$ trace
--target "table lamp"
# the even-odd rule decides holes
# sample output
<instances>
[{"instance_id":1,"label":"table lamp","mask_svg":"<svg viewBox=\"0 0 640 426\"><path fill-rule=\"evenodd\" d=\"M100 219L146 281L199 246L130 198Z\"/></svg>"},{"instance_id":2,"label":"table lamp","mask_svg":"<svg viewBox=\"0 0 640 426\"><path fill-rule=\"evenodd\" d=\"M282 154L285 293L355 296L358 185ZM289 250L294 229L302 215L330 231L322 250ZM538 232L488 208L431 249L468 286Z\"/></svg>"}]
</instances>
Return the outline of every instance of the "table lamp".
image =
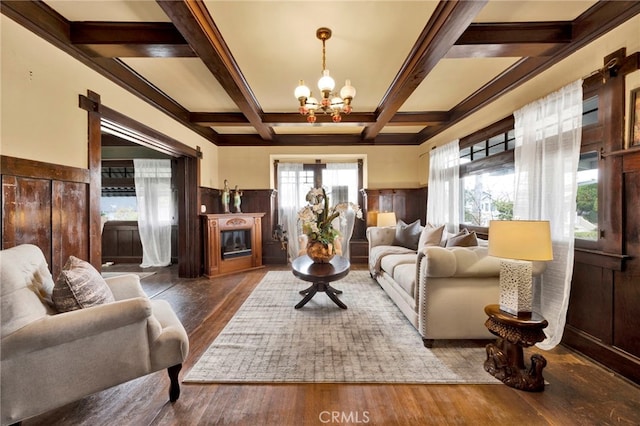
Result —
<instances>
[{"instance_id":1,"label":"table lamp","mask_svg":"<svg viewBox=\"0 0 640 426\"><path fill-rule=\"evenodd\" d=\"M499 306L502 311L515 315L531 313L532 309L532 261L548 261L553 259L549 221L536 221L520 220L508 221L492 220L489 227L489 255L501 258Z\"/></svg>"},{"instance_id":2,"label":"table lamp","mask_svg":"<svg viewBox=\"0 0 640 426\"><path fill-rule=\"evenodd\" d=\"M381 227L394 226L397 224L396 220L396 216L394 212L382 212L377 214L377 221L376 226Z\"/></svg>"}]
</instances>

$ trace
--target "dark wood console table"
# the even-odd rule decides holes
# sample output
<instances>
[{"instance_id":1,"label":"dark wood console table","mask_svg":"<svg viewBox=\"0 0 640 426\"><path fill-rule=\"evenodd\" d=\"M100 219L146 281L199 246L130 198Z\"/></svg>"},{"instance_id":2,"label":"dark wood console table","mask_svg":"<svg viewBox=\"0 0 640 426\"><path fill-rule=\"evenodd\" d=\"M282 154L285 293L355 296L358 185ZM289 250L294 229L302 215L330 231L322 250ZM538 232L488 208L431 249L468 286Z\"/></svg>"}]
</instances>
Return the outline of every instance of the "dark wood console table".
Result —
<instances>
[{"instance_id":1,"label":"dark wood console table","mask_svg":"<svg viewBox=\"0 0 640 426\"><path fill-rule=\"evenodd\" d=\"M489 331L498 337L497 343L491 343L486 346L487 358L484 364L484 369L507 385L514 388L527 391L544 391L544 379L541 372L548 362L542 355L536 354L532 355L529 370L524 366L523 347L529 347L545 339L544 329L549 324L543 317L536 313L515 316L500 310L497 304L485 306L485 312L489 317L485 323Z\"/></svg>"},{"instance_id":2,"label":"dark wood console table","mask_svg":"<svg viewBox=\"0 0 640 426\"><path fill-rule=\"evenodd\" d=\"M295 306L295 310L301 308L319 292L325 292L332 301L342 309L347 309L347 306L336 296L343 292L333 287L328 283L336 281L345 277L349 272L350 268L350 264L349 260L341 256L336 256L328 263L314 263L306 254L293 260L292 265L292 271L295 276L305 281L312 282L311 286L299 293L305 297Z\"/></svg>"}]
</instances>

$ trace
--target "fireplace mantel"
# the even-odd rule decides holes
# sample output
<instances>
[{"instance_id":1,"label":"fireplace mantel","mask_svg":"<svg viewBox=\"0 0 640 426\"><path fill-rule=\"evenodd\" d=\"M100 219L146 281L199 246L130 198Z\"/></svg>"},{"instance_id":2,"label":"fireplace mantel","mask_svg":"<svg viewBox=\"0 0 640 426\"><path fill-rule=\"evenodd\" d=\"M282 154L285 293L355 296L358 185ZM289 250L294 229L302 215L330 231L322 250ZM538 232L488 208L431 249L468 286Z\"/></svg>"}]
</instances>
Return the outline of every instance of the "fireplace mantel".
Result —
<instances>
[{"instance_id":1,"label":"fireplace mantel","mask_svg":"<svg viewBox=\"0 0 640 426\"><path fill-rule=\"evenodd\" d=\"M261 221L265 213L229 213L225 214L207 214L201 215L203 233L204 253L204 275L208 277L218 276L262 267L262 240Z\"/></svg>"}]
</instances>

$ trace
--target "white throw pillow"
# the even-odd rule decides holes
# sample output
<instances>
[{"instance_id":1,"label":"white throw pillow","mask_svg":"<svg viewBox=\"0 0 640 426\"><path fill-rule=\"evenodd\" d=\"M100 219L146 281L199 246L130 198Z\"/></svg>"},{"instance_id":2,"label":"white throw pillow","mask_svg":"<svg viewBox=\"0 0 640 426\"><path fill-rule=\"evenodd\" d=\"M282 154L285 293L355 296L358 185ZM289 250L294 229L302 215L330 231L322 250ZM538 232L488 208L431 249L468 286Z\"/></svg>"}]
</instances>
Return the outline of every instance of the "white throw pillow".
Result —
<instances>
[{"instance_id":1,"label":"white throw pillow","mask_svg":"<svg viewBox=\"0 0 640 426\"><path fill-rule=\"evenodd\" d=\"M435 227L431 224L427 224L424 228L420 236L418 246L418 250L419 250L426 246L435 246L440 245L445 225Z\"/></svg>"}]
</instances>

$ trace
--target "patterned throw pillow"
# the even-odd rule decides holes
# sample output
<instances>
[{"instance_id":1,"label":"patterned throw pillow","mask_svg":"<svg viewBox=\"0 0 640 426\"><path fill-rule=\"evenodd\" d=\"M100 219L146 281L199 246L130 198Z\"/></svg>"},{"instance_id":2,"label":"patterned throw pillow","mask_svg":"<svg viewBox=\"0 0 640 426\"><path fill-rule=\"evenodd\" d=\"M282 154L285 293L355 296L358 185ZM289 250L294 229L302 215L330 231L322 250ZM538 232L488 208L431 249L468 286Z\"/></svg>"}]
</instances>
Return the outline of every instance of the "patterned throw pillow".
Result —
<instances>
[{"instance_id":1,"label":"patterned throw pillow","mask_svg":"<svg viewBox=\"0 0 640 426\"><path fill-rule=\"evenodd\" d=\"M396 227L396 233L394 243L394 245L408 248L412 250L417 250L418 246L419 239L421 234L421 225L419 219L410 224L405 224L402 220L398 220Z\"/></svg>"},{"instance_id":2,"label":"patterned throw pillow","mask_svg":"<svg viewBox=\"0 0 640 426\"><path fill-rule=\"evenodd\" d=\"M53 291L52 298L54 305L58 312L66 312L98 305L115 301L114 297L106 282L97 270L89 263L73 256L70 256L63 268L62 272L57 279Z\"/></svg>"}]
</instances>

